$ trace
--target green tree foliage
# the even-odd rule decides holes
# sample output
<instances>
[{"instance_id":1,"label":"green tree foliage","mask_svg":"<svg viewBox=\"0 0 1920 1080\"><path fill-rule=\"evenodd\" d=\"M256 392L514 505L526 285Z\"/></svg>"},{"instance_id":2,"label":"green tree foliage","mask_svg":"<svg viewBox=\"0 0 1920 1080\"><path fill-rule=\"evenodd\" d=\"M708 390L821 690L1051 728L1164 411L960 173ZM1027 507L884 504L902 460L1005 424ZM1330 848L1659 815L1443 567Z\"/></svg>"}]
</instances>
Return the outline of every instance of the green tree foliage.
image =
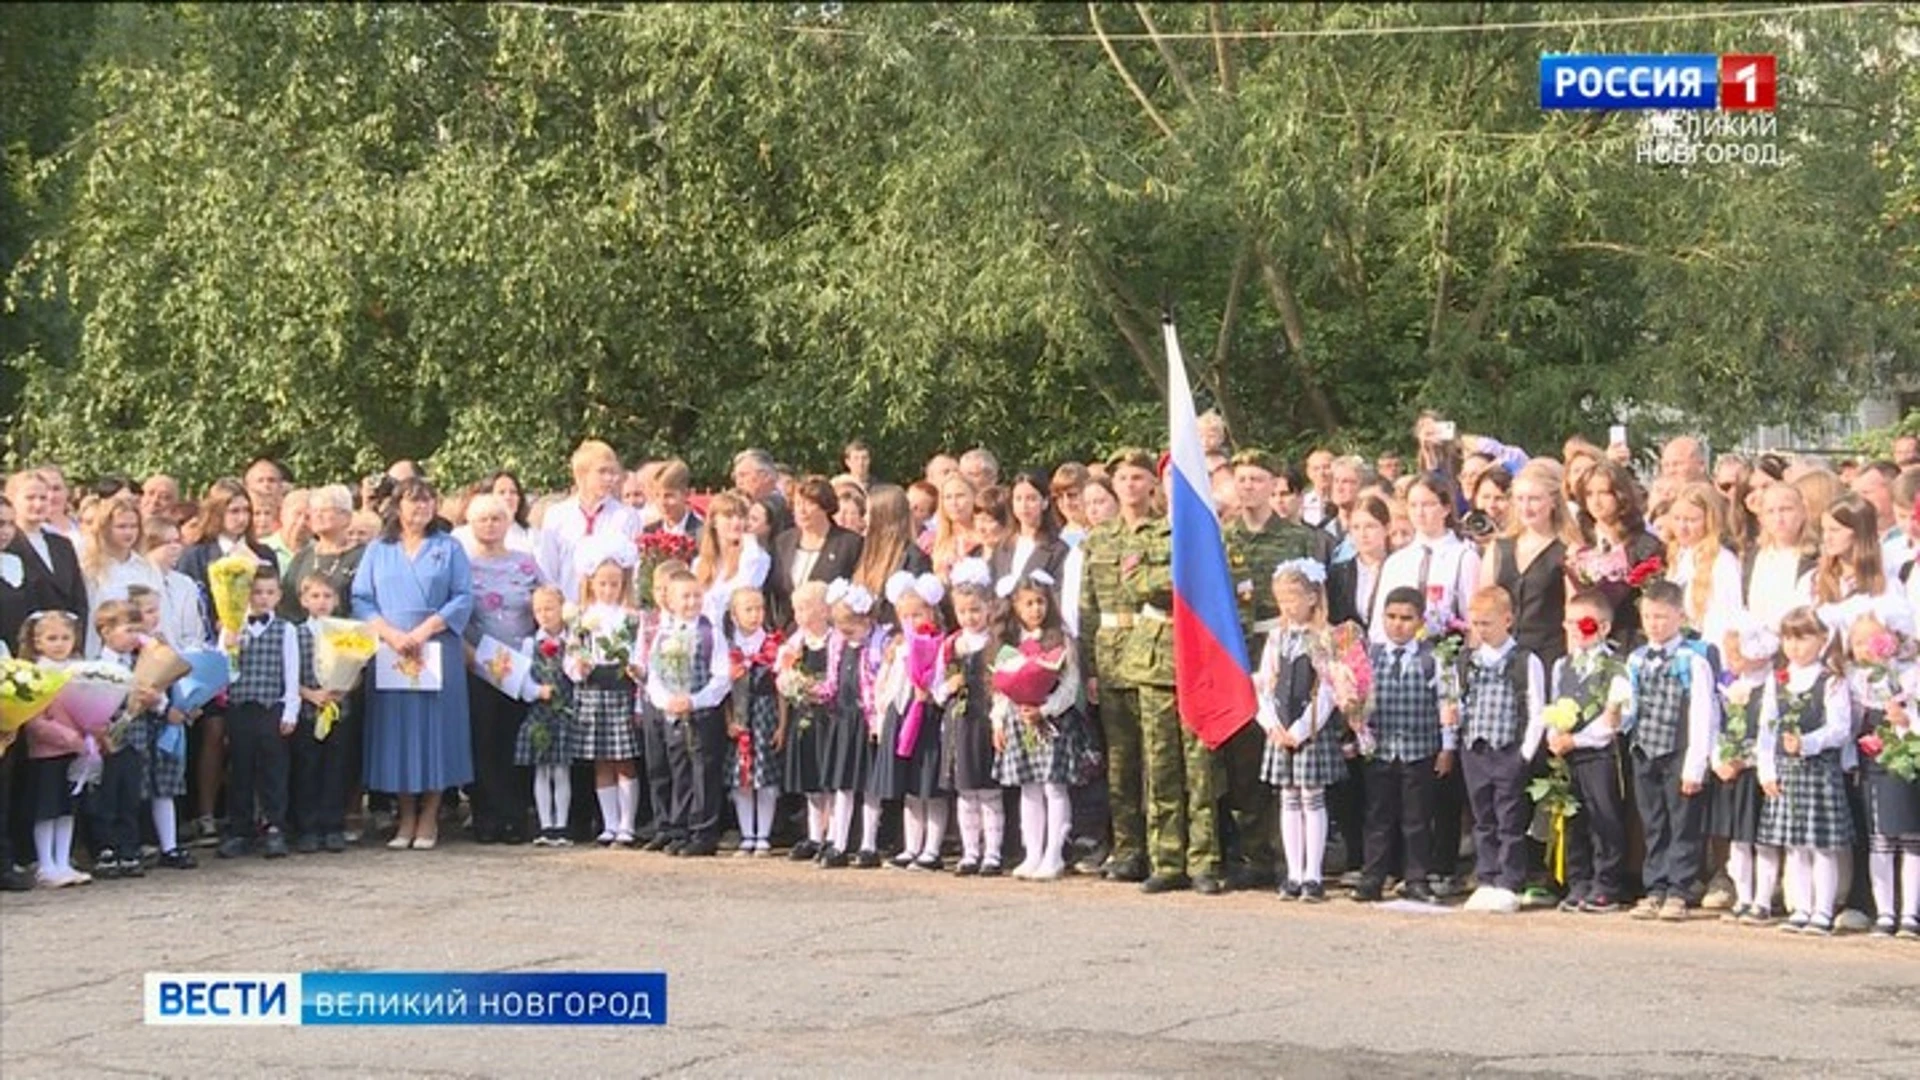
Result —
<instances>
[{"instance_id":1,"label":"green tree foliage","mask_svg":"<svg viewBox=\"0 0 1920 1080\"><path fill-rule=\"evenodd\" d=\"M339 475L407 455L457 477L505 464L556 483L571 442L592 433L631 453L681 453L712 480L742 444L821 468L857 433L900 473L935 450L985 442L1011 461L1044 461L1163 437L1160 303L1175 301L1196 386L1246 442L1372 445L1396 438L1423 405L1538 447L1661 406L1722 441L1760 420L1805 418L1876 384L1911 344L1915 287L1892 214L1916 159L1897 106L1914 101L1910 54L1889 47L1912 17L1878 8L1756 19L1606 24L1685 5L662 5L585 12L471 5L186 5L68 9L4 27L7 79L79 90L1 113L14 201L0 209L32 246L13 247L5 359L23 384L8 435L12 455L208 478L261 449L287 457L301 475ZM1735 52L1780 53L1783 168L1654 166L1635 161L1636 117L1540 113L1535 82L1540 52ZM1372 31L1585 19L1577 28L1378 34Z\"/></svg>"}]
</instances>

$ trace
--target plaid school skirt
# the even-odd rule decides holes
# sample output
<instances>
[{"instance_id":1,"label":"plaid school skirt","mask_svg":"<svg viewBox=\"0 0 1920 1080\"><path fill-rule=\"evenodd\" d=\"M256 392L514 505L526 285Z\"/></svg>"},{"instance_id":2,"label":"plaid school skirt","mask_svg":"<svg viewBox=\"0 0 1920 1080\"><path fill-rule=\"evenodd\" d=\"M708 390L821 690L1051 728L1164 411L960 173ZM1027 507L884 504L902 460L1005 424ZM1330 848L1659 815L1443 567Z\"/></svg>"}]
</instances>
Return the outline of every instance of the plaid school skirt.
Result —
<instances>
[{"instance_id":1,"label":"plaid school skirt","mask_svg":"<svg viewBox=\"0 0 1920 1080\"><path fill-rule=\"evenodd\" d=\"M1005 786L1045 783L1080 785L1087 782L1086 770L1090 746L1081 712L1075 708L1031 728L1016 717L1008 731L1005 748L995 762L994 779Z\"/></svg>"},{"instance_id":2,"label":"plaid school skirt","mask_svg":"<svg viewBox=\"0 0 1920 1080\"><path fill-rule=\"evenodd\" d=\"M128 738L140 759L142 768L142 799L179 798L187 795L184 729L180 743L182 754L165 754L158 749L158 740L169 726L163 714L149 712L138 715L132 720Z\"/></svg>"},{"instance_id":3,"label":"plaid school skirt","mask_svg":"<svg viewBox=\"0 0 1920 1080\"><path fill-rule=\"evenodd\" d=\"M1328 725L1298 750L1287 750L1267 740L1264 746L1259 779L1273 787L1327 788L1348 778L1348 770L1341 748L1338 730Z\"/></svg>"},{"instance_id":4,"label":"plaid school skirt","mask_svg":"<svg viewBox=\"0 0 1920 1080\"><path fill-rule=\"evenodd\" d=\"M576 741L574 757L581 760L602 761L622 761L640 758L641 748L635 725L635 692L632 684L623 682L618 688L601 688L582 683L575 688L573 732Z\"/></svg>"},{"instance_id":5,"label":"plaid school skirt","mask_svg":"<svg viewBox=\"0 0 1920 1080\"><path fill-rule=\"evenodd\" d=\"M1813 758L1782 756L1779 766L1780 798L1764 800L1757 840L1761 845L1824 848L1846 848L1853 843L1853 828L1838 751L1829 750Z\"/></svg>"},{"instance_id":6,"label":"plaid school skirt","mask_svg":"<svg viewBox=\"0 0 1920 1080\"><path fill-rule=\"evenodd\" d=\"M514 760L515 766L568 765L579 755L577 745L578 731L573 721L565 715L557 713L545 704L536 704L529 709L516 734ZM546 730L546 746L544 751L536 750L534 732L544 726Z\"/></svg>"},{"instance_id":7,"label":"plaid school skirt","mask_svg":"<svg viewBox=\"0 0 1920 1080\"><path fill-rule=\"evenodd\" d=\"M745 740L729 736L725 764L725 781L731 787L742 790L776 789L780 787L786 764L781 754L774 749L773 737L778 725L778 698L772 693L743 694L736 691L732 700L737 709L744 699L747 716ZM743 755L743 740L746 744Z\"/></svg>"}]
</instances>

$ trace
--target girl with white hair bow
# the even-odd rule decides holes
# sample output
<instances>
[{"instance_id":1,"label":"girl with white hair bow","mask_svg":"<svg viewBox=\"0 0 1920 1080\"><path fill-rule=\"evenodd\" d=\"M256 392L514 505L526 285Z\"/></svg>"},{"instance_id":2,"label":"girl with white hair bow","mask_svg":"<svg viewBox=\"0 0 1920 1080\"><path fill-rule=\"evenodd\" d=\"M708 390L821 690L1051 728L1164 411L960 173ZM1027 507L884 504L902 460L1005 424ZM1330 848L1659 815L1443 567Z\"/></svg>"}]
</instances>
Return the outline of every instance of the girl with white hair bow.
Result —
<instances>
[{"instance_id":1,"label":"girl with white hair bow","mask_svg":"<svg viewBox=\"0 0 1920 1080\"><path fill-rule=\"evenodd\" d=\"M884 800L904 801L904 845L889 863L895 869L941 870L940 850L948 819L947 791L941 787L941 715L931 701L944 636L938 608L946 590L932 573L917 575L902 570L887 579L885 590L895 621L888 631L888 651L875 687L876 737L865 792L865 830L876 833Z\"/></svg>"}]
</instances>

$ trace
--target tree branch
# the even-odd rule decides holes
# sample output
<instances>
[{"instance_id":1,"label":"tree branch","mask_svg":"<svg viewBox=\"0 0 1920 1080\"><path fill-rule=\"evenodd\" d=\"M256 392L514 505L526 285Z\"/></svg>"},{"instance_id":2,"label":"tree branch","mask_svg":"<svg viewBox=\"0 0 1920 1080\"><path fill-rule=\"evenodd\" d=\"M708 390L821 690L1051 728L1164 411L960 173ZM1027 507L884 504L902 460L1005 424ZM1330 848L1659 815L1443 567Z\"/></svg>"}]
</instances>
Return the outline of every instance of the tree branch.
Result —
<instances>
[{"instance_id":1,"label":"tree branch","mask_svg":"<svg viewBox=\"0 0 1920 1080\"><path fill-rule=\"evenodd\" d=\"M1136 1L1133 6L1140 20L1167 67L1170 75L1190 105L1198 108L1200 104L1182 66L1161 34L1153 20L1145 3Z\"/></svg>"},{"instance_id":2,"label":"tree branch","mask_svg":"<svg viewBox=\"0 0 1920 1080\"><path fill-rule=\"evenodd\" d=\"M1230 345L1240 309L1240 302L1252 260L1252 243L1243 243L1233 268L1226 300L1210 366L1214 395L1230 433L1243 430L1238 425L1238 414L1227 391L1227 364Z\"/></svg>"},{"instance_id":3,"label":"tree branch","mask_svg":"<svg viewBox=\"0 0 1920 1080\"><path fill-rule=\"evenodd\" d=\"M1274 260L1267 242L1263 239L1256 244L1256 252L1269 296L1281 318L1296 374L1316 423L1322 431L1331 432L1338 426L1330 401L1311 373L1305 353L1306 339L1303 314L1291 281L1285 269Z\"/></svg>"},{"instance_id":4,"label":"tree branch","mask_svg":"<svg viewBox=\"0 0 1920 1080\"><path fill-rule=\"evenodd\" d=\"M1213 37L1216 65L1222 92L1231 98L1236 92L1236 81L1228 42L1224 35L1225 23L1222 3L1216 1L1208 5L1209 24Z\"/></svg>"},{"instance_id":5,"label":"tree branch","mask_svg":"<svg viewBox=\"0 0 1920 1080\"><path fill-rule=\"evenodd\" d=\"M1152 103L1128 69L1104 29L1098 16L1096 4L1089 2L1087 8L1091 25L1114 69L1156 127L1169 141L1178 142L1176 133Z\"/></svg>"}]
</instances>

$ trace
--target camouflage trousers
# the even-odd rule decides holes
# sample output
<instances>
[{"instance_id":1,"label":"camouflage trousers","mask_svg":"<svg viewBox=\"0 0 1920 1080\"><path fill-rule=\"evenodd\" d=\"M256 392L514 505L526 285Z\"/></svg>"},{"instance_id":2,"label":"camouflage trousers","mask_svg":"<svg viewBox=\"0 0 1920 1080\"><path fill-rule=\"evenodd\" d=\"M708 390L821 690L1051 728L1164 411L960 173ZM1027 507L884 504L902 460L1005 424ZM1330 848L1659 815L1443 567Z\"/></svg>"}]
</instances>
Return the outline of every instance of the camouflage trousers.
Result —
<instances>
[{"instance_id":1,"label":"camouflage trousers","mask_svg":"<svg viewBox=\"0 0 1920 1080\"><path fill-rule=\"evenodd\" d=\"M1134 688L1101 685L1099 694L1098 715L1105 745L1106 774L1111 822L1111 856L1117 863L1144 856L1146 826L1143 792L1142 746L1143 740L1139 694Z\"/></svg>"},{"instance_id":2,"label":"camouflage trousers","mask_svg":"<svg viewBox=\"0 0 1920 1080\"><path fill-rule=\"evenodd\" d=\"M1215 802L1219 788L1219 763L1214 753L1179 722L1172 687L1138 686L1146 777L1146 825L1148 852L1155 875L1221 876L1222 868Z\"/></svg>"}]
</instances>

